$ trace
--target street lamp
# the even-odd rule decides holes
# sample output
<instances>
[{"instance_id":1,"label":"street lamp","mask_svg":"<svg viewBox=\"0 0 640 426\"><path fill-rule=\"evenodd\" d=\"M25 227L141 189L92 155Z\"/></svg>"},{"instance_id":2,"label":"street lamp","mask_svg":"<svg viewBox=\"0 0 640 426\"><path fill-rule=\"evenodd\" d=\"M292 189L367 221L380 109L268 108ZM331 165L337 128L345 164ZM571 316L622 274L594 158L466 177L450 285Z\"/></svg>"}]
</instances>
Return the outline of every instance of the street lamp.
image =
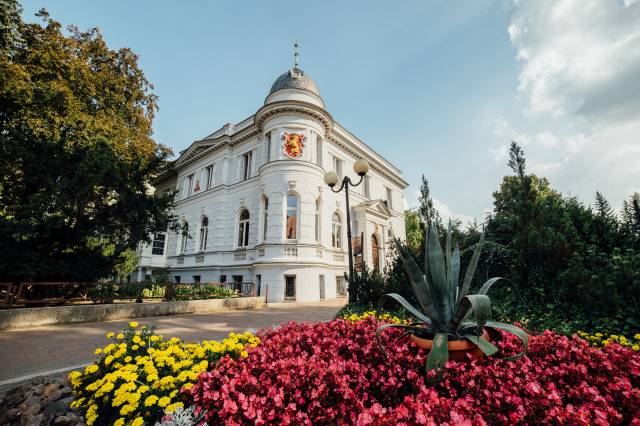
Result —
<instances>
[{"instance_id":1,"label":"street lamp","mask_svg":"<svg viewBox=\"0 0 640 426\"><path fill-rule=\"evenodd\" d=\"M334 193L338 193L345 188L346 206L347 237L349 264L349 289L352 289L351 283L354 275L353 257L352 250L352 240L350 214L349 193L349 187L351 186L355 187L361 184L369 169L369 163L364 159L358 159L354 164L353 169L360 178L357 183L353 183L347 175L343 177L340 187L336 191L335 187L339 180L339 176L333 171L327 172L324 178L325 183L329 186ZM350 290L350 299L353 297ZM348 301L353 303L353 300Z\"/></svg>"}]
</instances>

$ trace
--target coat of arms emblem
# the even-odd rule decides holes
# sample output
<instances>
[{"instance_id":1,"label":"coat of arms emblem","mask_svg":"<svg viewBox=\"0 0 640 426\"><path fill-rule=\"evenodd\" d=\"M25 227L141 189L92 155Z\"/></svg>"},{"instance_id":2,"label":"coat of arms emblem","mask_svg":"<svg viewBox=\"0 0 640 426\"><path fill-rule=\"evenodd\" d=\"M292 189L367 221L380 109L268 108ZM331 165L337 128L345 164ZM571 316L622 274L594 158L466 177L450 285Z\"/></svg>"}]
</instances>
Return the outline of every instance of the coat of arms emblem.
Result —
<instances>
[{"instance_id":1,"label":"coat of arms emblem","mask_svg":"<svg viewBox=\"0 0 640 426\"><path fill-rule=\"evenodd\" d=\"M304 146L304 141L306 138L303 134L291 133L285 133L282 137L283 141L283 145L284 153L289 157L293 159L297 159L302 155Z\"/></svg>"}]
</instances>

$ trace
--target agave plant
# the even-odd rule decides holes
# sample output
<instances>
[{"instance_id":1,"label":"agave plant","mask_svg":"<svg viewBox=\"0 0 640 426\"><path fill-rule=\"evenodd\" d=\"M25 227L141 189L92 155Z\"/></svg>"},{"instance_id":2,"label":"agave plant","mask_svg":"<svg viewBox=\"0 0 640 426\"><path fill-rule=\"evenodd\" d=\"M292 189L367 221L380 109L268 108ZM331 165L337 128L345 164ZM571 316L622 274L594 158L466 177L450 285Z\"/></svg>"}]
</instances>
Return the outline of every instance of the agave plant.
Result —
<instances>
[{"instance_id":1,"label":"agave plant","mask_svg":"<svg viewBox=\"0 0 640 426\"><path fill-rule=\"evenodd\" d=\"M395 293L386 294L379 300L378 309L380 311L385 301L391 299L407 310L417 320L411 324L385 324L377 328L376 337L380 346L384 350L381 340L381 332L388 328L402 328L409 334L423 335L427 334L433 337L433 343L426 362L426 371L441 369L449 358L448 341L452 339L467 340L477 347L487 356L495 354L498 350L491 342L480 338L485 327L504 330L517 336L522 341L523 351L514 356L504 359L516 359L525 354L528 349L528 338L525 332L514 325L490 321L491 303L487 293L492 286L501 278L497 277L487 280L476 294L468 294L478 261L484 240L484 231L475 249L460 287L460 251L458 245L451 254L451 225L446 236L445 254L440 247L437 230L432 225L426 235L424 275L405 246L395 239L399 254L408 273L413 291L421 309L412 306L405 298ZM475 321L466 321L472 314Z\"/></svg>"}]
</instances>

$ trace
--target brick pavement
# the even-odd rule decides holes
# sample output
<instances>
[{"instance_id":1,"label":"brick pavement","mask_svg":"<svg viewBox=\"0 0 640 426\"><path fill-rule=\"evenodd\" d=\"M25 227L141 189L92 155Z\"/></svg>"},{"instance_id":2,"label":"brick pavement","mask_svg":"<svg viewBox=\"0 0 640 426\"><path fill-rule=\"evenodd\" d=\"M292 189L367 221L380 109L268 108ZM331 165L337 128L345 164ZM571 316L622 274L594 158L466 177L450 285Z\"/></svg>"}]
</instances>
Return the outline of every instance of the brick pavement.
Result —
<instances>
[{"instance_id":1,"label":"brick pavement","mask_svg":"<svg viewBox=\"0 0 640 426\"><path fill-rule=\"evenodd\" d=\"M110 331L118 332L131 320L104 321L106 322L41 327L4 331L0 332L0 385L12 382L17 378L46 373L88 363L94 360L93 352L95 348L106 344L105 334ZM255 310L230 311L201 314L193 314L159 317L139 318L138 322L147 326L155 324L158 332L168 337L176 336L186 341L195 341L224 338L231 332L243 332L250 328L259 329L290 321L322 321L331 319L340 308L346 303L346 299L335 299L322 302L298 304L291 303L271 304L267 308Z\"/></svg>"}]
</instances>

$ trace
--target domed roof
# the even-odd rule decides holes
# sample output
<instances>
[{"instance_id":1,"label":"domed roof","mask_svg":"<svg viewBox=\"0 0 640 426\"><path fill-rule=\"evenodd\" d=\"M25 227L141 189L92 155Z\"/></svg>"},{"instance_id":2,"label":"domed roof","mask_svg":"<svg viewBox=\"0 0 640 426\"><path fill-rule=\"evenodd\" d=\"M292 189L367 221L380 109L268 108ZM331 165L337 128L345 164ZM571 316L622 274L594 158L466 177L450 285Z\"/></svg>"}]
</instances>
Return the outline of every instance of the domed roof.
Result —
<instances>
[{"instance_id":1,"label":"domed roof","mask_svg":"<svg viewBox=\"0 0 640 426\"><path fill-rule=\"evenodd\" d=\"M320 97L320 92L318 87L315 82L298 67L294 67L286 72L279 76L273 84L269 93L269 95L283 89L294 89L305 90L314 94Z\"/></svg>"}]
</instances>

